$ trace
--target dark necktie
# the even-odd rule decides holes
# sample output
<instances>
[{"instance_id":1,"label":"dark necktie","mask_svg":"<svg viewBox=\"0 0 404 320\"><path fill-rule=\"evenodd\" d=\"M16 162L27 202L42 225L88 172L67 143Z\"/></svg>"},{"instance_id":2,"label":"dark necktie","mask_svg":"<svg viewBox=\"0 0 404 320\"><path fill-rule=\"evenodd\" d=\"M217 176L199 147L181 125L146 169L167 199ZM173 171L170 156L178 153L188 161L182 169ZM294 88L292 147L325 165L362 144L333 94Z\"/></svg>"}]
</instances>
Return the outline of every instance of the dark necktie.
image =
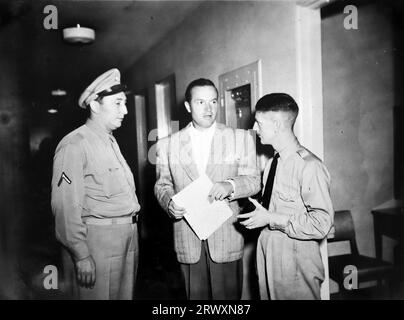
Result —
<instances>
[{"instance_id":1,"label":"dark necktie","mask_svg":"<svg viewBox=\"0 0 404 320\"><path fill-rule=\"evenodd\" d=\"M265 188L261 201L262 206L267 209L269 208L270 198L271 198L274 181L279 155L279 153L276 153L273 158L265 187Z\"/></svg>"}]
</instances>

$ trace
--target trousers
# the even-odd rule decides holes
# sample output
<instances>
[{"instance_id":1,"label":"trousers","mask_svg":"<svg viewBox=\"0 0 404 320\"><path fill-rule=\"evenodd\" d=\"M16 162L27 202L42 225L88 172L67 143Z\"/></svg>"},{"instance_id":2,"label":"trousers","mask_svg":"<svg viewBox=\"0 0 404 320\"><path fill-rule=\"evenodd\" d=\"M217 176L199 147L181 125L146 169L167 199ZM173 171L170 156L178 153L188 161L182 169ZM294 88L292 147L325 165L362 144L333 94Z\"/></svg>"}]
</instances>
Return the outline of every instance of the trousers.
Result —
<instances>
[{"instance_id":1,"label":"trousers","mask_svg":"<svg viewBox=\"0 0 404 320\"><path fill-rule=\"evenodd\" d=\"M73 262L69 254L63 253L64 275L66 288L69 298L73 299L88 300L129 300L133 299L133 295L137 273L139 252L138 247L138 232L136 224L125 224L121 225L108 225L104 226L94 225L87 225L87 242L90 252L96 264L96 281L94 287L90 289L78 286Z\"/></svg>"},{"instance_id":2,"label":"trousers","mask_svg":"<svg viewBox=\"0 0 404 320\"><path fill-rule=\"evenodd\" d=\"M299 240L290 238L281 231L273 231L266 228L262 230L257 243L257 269L260 293L260 299L265 300L269 299L276 300L307 300L320 299L320 286L324 279L324 267L321 258L319 246L319 242L315 240Z\"/></svg>"},{"instance_id":3,"label":"trousers","mask_svg":"<svg viewBox=\"0 0 404 320\"><path fill-rule=\"evenodd\" d=\"M206 241L202 241L201 256L198 262L194 264L181 264L182 273L184 277L187 296L187 300L239 300L241 299L243 279L243 266L242 259L226 263L215 263L210 256L208 246Z\"/></svg>"}]
</instances>

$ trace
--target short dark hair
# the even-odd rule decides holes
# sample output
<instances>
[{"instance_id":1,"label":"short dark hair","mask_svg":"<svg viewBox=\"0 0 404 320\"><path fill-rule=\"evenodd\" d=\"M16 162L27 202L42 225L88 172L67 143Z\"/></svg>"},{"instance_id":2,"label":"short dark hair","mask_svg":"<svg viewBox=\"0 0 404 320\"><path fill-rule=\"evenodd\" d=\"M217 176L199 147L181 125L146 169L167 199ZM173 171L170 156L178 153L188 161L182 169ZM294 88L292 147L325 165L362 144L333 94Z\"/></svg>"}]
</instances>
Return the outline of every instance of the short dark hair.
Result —
<instances>
[{"instance_id":1,"label":"short dark hair","mask_svg":"<svg viewBox=\"0 0 404 320\"><path fill-rule=\"evenodd\" d=\"M218 91L215 85L211 80L203 78L198 78L200 79L193 80L187 87L185 93L185 101L190 102L192 99L192 95L191 93L193 88L196 87L211 86L215 88L217 95L218 93Z\"/></svg>"},{"instance_id":2,"label":"short dark hair","mask_svg":"<svg viewBox=\"0 0 404 320\"><path fill-rule=\"evenodd\" d=\"M255 111L258 112L266 112L271 111L275 112L280 111L286 112L294 114L294 118L296 118L298 114L299 110L298 106L294 99L289 95L285 93L272 93L266 95L259 99L256 104Z\"/></svg>"}]
</instances>

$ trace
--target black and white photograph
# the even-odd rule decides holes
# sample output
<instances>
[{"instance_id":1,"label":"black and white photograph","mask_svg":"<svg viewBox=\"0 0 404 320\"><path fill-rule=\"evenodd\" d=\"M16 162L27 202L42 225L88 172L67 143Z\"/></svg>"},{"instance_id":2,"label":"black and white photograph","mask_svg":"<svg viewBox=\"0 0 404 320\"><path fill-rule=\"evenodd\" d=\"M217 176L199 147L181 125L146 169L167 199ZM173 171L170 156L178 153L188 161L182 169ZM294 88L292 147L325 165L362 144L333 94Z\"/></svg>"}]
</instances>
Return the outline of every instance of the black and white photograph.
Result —
<instances>
[{"instance_id":1,"label":"black and white photograph","mask_svg":"<svg viewBox=\"0 0 404 320\"><path fill-rule=\"evenodd\" d=\"M0 300L117 300L148 301L146 313L155 316L248 315L256 302L271 307L271 300L404 300L404 2L395 0L0 0Z\"/></svg>"}]
</instances>

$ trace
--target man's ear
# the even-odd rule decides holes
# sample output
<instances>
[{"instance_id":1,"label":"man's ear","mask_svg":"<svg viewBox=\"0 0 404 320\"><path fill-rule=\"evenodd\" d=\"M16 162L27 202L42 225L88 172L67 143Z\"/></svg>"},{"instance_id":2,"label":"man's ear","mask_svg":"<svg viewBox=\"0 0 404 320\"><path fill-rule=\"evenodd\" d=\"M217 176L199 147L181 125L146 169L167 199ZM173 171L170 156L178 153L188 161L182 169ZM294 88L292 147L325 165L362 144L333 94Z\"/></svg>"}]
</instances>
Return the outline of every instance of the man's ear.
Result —
<instances>
[{"instance_id":1,"label":"man's ear","mask_svg":"<svg viewBox=\"0 0 404 320\"><path fill-rule=\"evenodd\" d=\"M275 133L283 132L285 127L285 124L284 119L278 118L277 117L274 121L274 125Z\"/></svg>"},{"instance_id":2,"label":"man's ear","mask_svg":"<svg viewBox=\"0 0 404 320\"><path fill-rule=\"evenodd\" d=\"M95 114L99 113L100 104L96 101L94 100L90 102L89 106L92 112L97 113Z\"/></svg>"},{"instance_id":3,"label":"man's ear","mask_svg":"<svg viewBox=\"0 0 404 320\"><path fill-rule=\"evenodd\" d=\"M191 109L190 105L186 100L184 103L185 107L189 113L191 113Z\"/></svg>"},{"instance_id":4,"label":"man's ear","mask_svg":"<svg viewBox=\"0 0 404 320\"><path fill-rule=\"evenodd\" d=\"M279 132L284 130L286 122L288 122L287 115L282 112L277 112L274 121L274 126L276 131Z\"/></svg>"},{"instance_id":5,"label":"man's ear","mask_svg":"<svg viewBox=\"0 0 404 320\"><path fill-rule=\"evenodd\" d=\"M279 118L277 118L273 120L274 128L276 132L279 132L281 130L282 122Z\"/></svg>"}]
</instances>

